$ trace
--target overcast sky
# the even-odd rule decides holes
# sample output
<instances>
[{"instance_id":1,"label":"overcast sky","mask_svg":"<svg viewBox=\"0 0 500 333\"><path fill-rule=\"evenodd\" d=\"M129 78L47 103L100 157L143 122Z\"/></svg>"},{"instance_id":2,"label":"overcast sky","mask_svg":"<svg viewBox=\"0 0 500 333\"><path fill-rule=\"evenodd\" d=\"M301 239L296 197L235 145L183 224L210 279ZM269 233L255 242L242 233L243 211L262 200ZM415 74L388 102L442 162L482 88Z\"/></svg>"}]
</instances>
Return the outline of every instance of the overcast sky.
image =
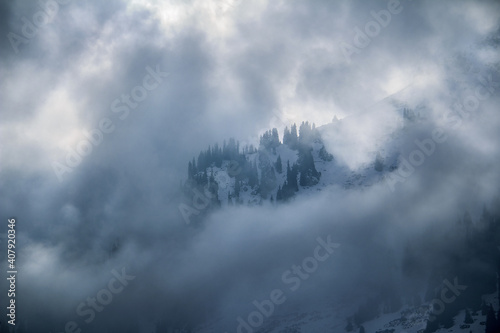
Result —
<instances>
[{"instance_id":1,"label":"overcast sky","mask_svg":"<svg viewBox=\"0 0 500 333\"><path fill-rule=\"evenodd\" d=\"M221 318L225 329L234 331L237 316L247 314L254 299L264 299L280 283L281 274L315 250L316 238L329 235L343 246L315 276L315 282L300 289L286 305L325 301L325 291L332 297L352 293L354 284L370 290L361 271L369 266L378 282L391 270L380 263L391 252L398 264L403 237L436 220L455 220L466 208L474 212L498 195L499 127L498 105L500 85L498 44L500 4L496 1L344 1L196 0L66 1L48 15L41 13L41 2L0 0L0 143L0 202L2 222L13 216L18 219L20 316L24 313L30 325L38 325L46 331L62 331L66 321L74 320L94 333L111 326L127 328L123 313L136 325L145 325L163 318L171 327ZM413 108L423 105L427 123L409 132L402 149L412 152L415 138L427 138L437 126L445 129L449 139L394 193L384 183L363 191L348 193L336 187L316 196L300 199L292 206L235 208L214 213L204 229L192 229L183 222L173 195L187 174L187 161L211 144L233 137L243 142L255 143L260 132L273 128L307 120L319 126L330 123L335 115L347 123L341 141L355 143L361 157L352 158L351 148L328 143L350 168L356 168L392 117L395 99ZM80 302L96 295L123 266L136 277L89 325L74 313ZM463 103L481 83L478 74L493 81L486 84L491 92L461 125L451 127L444 117L456 101ZM92 150L72 167L68 167L68 156L85 147ZM96 144L79 147L95 131ZM139 96L127 106L126 96ZM378 17L382 24L370 25ZM361 41L358 31L365 32Z\"/></svg>"}]
</instances>

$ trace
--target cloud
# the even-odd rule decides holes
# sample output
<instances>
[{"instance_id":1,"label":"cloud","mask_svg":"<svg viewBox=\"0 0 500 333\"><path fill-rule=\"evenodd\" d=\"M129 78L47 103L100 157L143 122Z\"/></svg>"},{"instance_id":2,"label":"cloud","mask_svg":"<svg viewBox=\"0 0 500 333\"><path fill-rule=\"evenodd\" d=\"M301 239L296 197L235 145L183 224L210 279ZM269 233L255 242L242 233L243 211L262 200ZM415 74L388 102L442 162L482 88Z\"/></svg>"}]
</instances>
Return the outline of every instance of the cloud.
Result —
<instances>
[{"instance_id":1,"label":"cloud","mask_svg":"<svg viewBox=\"0 0 500 333\"><path fill-rule=\"evenodd\" d=\"M41 9L39 3L0 2L1 57L0 66L1 213L3 221L14 215L18 221L20 297L29 324L36 322L38 331L61 331L70 319L94 332L110 330L133 331L154 322L172 328L209 322L221 329L235 330L237 316L247 316L254 300L264 300L275 287L285 289L281 274L311 254L317 238L329 235L342 247L275 311L280 314L298 308L348 298L355 303L374 290L406 283L396 278L407 242L424 234L438 220L446 230L467 208L477 220L482 206L498 194L498 89L493 83L492 92L458 127L445 118L455 102L464 103L480 83L478 73L492 73L492 82L498 82L498 44L492 36L498 32L498 5L495 1L463 2L401 1L402 11L364 48L347 63L338 43L352 43L357 28L374 19L370 12L387 9L388 1L307 2L237 1L221 9L215 1L76 1L60 6L57 15L15 53L6 35L10 32L22 35L23 17L30 19ZM327 149L343 164L354 170L373 161L377 151L399 149L401 156L408 159L417 141L432 137L432 130L443 127L448 139L391 193L385 181L365 189L344 190L335 185L281 206L235 207L214 212L200 228L186 228L176 204L179 182L186 178L186 162L207 146L231 137L248 142L260 131L275 123L277 115L284 122L310 121L323 126ZM79 304L107 286L114 270L126 266L137 278L89 325L75 312ZM60 183L51 163L65 163L66 155L104 118L109 118L115 127ZM170 75L122 120L111 108L113 101L142 83L147 68L158 66ZM421 110L424 121L413 127L405 127L397 111L402 106ZM431 254L421 254L423 272L431 271ZM396 128L404 133L394 148L391 134ZM342 119L341 126L329 123L335 115ZM413 285L423 285L423 277Z\"/></svg>"}]
</instances>

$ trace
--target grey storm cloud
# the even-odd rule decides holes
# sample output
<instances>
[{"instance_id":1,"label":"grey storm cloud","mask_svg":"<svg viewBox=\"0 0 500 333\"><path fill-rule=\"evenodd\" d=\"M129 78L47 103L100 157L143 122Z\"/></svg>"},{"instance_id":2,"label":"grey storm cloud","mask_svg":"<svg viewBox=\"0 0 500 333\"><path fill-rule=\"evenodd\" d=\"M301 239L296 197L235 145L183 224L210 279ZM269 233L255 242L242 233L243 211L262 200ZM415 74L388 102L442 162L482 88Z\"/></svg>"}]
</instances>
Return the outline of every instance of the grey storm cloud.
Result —
<instances>
[{"instance_id":1,"label":"grey storm cloud","mask_svg":"<svg viewBox=\"0 0 500 333\"><path fill-rule=\"evenodd\" d=\"M401 11L347 62L340 43L354 44L356 30L374 19L372 13L387 9L389 1L228 1L222 10L218 1L73 1L58 5L58 12L15 52L8 35L14 33L23 37L24 22L42 10L40 2L0 1L0 137L1 143L0 206L2 222L14 216L18 222L19 318L27 318L28 332L62 332L66 323L73 320L85 331L142 332L153 322L172 328L215 321L218 330L235 331L237 317L251 313L253 300L265 300L273 289L289 290L281 274L309 256L317 245L316 238L330 236L340 247L296 292L286 294L287 302L275 308L278 314L302 304L359 297L391 286L406 287L391 274L400 267L406 239L425 232L436 221L454 221L465 207L477 216L480 208L498 194L499 134L499 72L492 74L494 92L458 127L442 119L454 103L464 101L470 90L452 96L454 81L468 80L472 94L479 83L476 73L464 72L455 55L466 54L473 67L485 72L498 58L498 44L487 44L499 32L500 3L493 1L400 1ZM383 182L367 189L347 191L335 186L283 206L234 207L211 213L203 227L192 228L183 223L176 198L180 181L186 180L186 163L209 145L232 137L248 143L278 115L285 123L309 120L318 126L328 124L336 114L346 122L344 142L356 142L360 162L372 148L371 135L384 135L384 126L395 117L393 103L408 102L413 108L424 102L426 122L411 130L401 147L401 156L407 158L417 147L413 141L432 137L432 130L443 127L448 139L393 191ZM76 311L80 304L109 286L110 281L122 268L135 277L89 324ZM68 155L88 133L99 128L101 119L109 119L114 127L113 133L102 133L102 141L59 181L52 163L66 163ZM144 76L157 67L169 75L121 120L111 104L142 84ZM333 139L330 148L341 156L353 156ZM424 271L432 258L423 253Z\"/></svg>"}]
</instances>

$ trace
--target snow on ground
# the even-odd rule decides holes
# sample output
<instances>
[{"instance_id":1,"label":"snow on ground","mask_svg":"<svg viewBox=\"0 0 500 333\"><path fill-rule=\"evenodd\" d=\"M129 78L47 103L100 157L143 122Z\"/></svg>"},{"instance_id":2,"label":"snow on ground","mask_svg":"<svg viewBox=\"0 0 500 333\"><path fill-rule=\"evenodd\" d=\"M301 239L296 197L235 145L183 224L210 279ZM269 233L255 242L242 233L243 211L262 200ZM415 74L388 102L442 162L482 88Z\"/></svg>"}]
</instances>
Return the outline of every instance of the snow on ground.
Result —
<instances>
[{"instance_id":1,"label":"snow on ground","mask_svg":"<svg viewBox=\"0 0 500 333\"><path fill-rule=\"evenodd\" d=\"M319 151L323 145L320 141L313 144L313 157L317 171L321 172L320 182L316 185L311 187L305 187L299 186L301 196L307 196L332 186L339 186L345 189L356 188L361 188L371 186L383 180L385 175L390 169L397 159L397 154L395 150L388 152L381 150L380 152L384 159L385 164L383 172L376 171L374 167L375 159L377 152L373 152L373 159L372 163L362 164L356 169L351 169L346 165L341 163L334 157L332 161L325 161L319 157ZM213 171L215 178L219 185L219 198L224 206L228 204L227 198L229 192L234 193L235 179L230 177L227 171L228 169L229 161L224 161L221 168L212 167L207 170L209 175ZM298 152L285 145L280 145L276 150L276 154L269 152L265 152L271 163L275 164L279 155L282 161L282 173L276 173L277 184L282 186L286 179L286 175L287 161L291 166L298 161ZM261 203L260 195L254 191L247 185L242 185L240 193L240 202L247 205L253 205ZM251 163L255 162L259 165L258 157L260 153L246 154L247 160ZM273 195L276 200L276 188ZM261 170L258 167L259 179Z\"/></svg>"},{"instance_id":2,"label":"snow on ground","mask_svg":"<svg viewBox=\"0 0 500 333\"><path fill-rule=\"evenodd\" d=\"M384 180L385 175L397 166L399 155L401 131L404 127L400 116L395 118L389 113L383 113L386 121L380 129L373 129L371 134L376 135L376 144L362 147L362 157L354 163L345 160L345 151L337 151L331 141L338 144L339 140L345 140L344 135L351 130L352 126L361 120L357 116L347 120L337 121L317 128L323 139L314 141L312 153L316 168L321 174L319 183L311 187L305 187L299 186L301 196L308 196L327 189L332 186L348 189L356 188L360 189L371 186ZM259 154L266 154L270 162L275 164L279 155L282 161L282 173L276 173L277 186L273 194L275 200L278 185L283 185L286 179L287 161L291 166L298 161L298 151L290 149L286 144L281 144L274 153L269 151L262 151L246 154L246 158L251 164L256 163L259 167ZM224 161L221 168L214 167L208 168L208 175L212 172L219 185L219 198L223 206L228 205L228 193L234 193L234 178L230 177L228 173L229 161ZM244 184L241 188L240 195L240 204L255 205L262 203L261 196L248 186ZM333 154L333 161L325 161L319 155L319 151L323 146ZM380 172L374 169L377 154L381 155L385 168ZM258 175L261 179L261 170L258 166Z\"/></svg>"},{"instance_id":3,"label":"snow on ground","mask_svg":"<svg viewBox=\"0 0 500 333\"><path fill-rule=\"evenodd\" d=\"M253 332L256 333L347 333L346 328L347 324L346 318L352 315L356 308L351 305L341 304L318 304L316 308L311 308L300 311L292 311L288 313L277 313L266 319L263 325ZM406 307L397 312L384 314L362 324L366 333L423 333L429 314L430 305L425 303L418 307L412 308ZM454 326L450 328L437 330L436 333L481 333L485 331L486 316L481 314L481 311L471 312L474 323L470 324L464 324L465 311L461 311L454 318ZM200 333L218 332L213 328L223 318L219 318L199 328L195 332ZM483 296L486 302L493 304L495 309L498 310L498 292ZM357 333L360 328L355 326L351 333Z\"/></svg>"},{"instance_id":4,"label":"snow on ground","mask_svg":"<svg viewBox=\"0 0 500 333\"><path fill-rule=\"evenodd\" d=\"M333 154L333 161L325 161L319 157L319 152L324 144L319 140L313 143L313 157L317 171L321 172L320 182L316 185L311 187L299 186L300 190L297 195L304 196L313 195L319 191L327 190L333 186L348 189L361 189L375 184L384 180L385 175L397 165L399 154L400 132L396 130L391 133L383 132L380 141L388 143L383 146L371 147L371 151L364 151L369 158L353 167ZM353 304L347 305L318 304L316 308L296 311L277 313L266 320L263 326L253 333L311 333L346 332L346 318L352 316L355 311ZM424 304L417 308L404 308L399 312L384 314L370 321L363 323L366 333L422 333L425 329L429 314L430 304ZM281 145L276 148L276 153L268 152L257 152L245 155L250 164L255 162L259 165L259 154L266 153L271 163L275 164L279 155L282 161L282 174L276 173L277 184L282 185L286 179L287 161L292 165L298 161L298 152L285 145ZM212 172L219 185L219 198L223 206L228 205L228 193L234 193L235 179L229 176L228 171L230 167L229 161L224 161L221 168L213 167L208 169L208 175ZM454 319L455 325L451 328L438 330L437 333L454 332L469 333L484 332L486 317L479 312L472 312L473 324L464 324L465 311L461 311ZM243 183L240 193L241 204L253 206L262 203L260 195ZM198 333L218 332L212 328L224 319L220 318L199 328ZM498 295L496 291L492 294L483 296L484 300L498 311ZM382 172L376 171L374 166L377 154L382 155L384 167ZM338 122L328 125L330 129L339 127L342 122ZM360 330L356 326L351 333L356 333ZM276 189L273 196L276 198ZM258 170L260 179L260 168Z\"/></svg>"}]
</instances>

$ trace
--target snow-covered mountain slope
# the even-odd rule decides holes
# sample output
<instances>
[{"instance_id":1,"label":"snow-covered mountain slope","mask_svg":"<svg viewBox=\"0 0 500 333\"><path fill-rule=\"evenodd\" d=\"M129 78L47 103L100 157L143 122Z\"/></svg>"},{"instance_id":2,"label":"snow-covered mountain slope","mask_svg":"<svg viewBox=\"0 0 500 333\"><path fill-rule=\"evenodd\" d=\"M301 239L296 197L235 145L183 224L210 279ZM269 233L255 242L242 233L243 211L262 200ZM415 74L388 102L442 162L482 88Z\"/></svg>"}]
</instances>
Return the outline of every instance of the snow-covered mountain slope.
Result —
<instances>
[{"instance_id":1,"label":"snow-covered mountain slope","mask_svg":"<svg viewBox=\"0 0 500 333\"><path fill-rule=\"evenodd\" d=\"M352 127L362 122L359 117L337 121L315 129L315 135L308 141L303 141L306 148L280 143L270 148L265 147L266 141L259 149L237 148L238 155L217 161L217 149L208 150L215 161L205 168L196 170L192 180L203 182L208 189L215 190L220 206L237 205L253 206L265 204L285 204L295 198L313 196L322 191L363 191L363 189L386 181L390 174L397 171L401 163L401 156L407 156L409 147L413 149L411 136L425 121L425 114L428 110L424 107L412 110L402 104L384 121L388 125L382 130L377 129L372 131L377 143L364 145L361 137L356 152L358 158L350 160L343 159L342 137L352 131ZM432 301L421 301L425 298L420 294L419 306L403 300L397 311L379 308L379 314L372 319L356 324L353 319L361 305L354 302L307 305L307 308L293 309L284 308L267 318L262 325L251 331L265 333L298 332L306 333L329 332L424 333L434 310ZM453 324L433 331L442 333L447 332L485 332L486 315L470 307L472 321L465 322L465 309L457 312L453 317ZM234 326L237 332L246 332L245 328L237 331L237 322L233 317L210 320L195 331L201 333L220 332L220 327ZM285 188L290 179L287 175L295 164L299 171L296 175L297 189L291 198L279 200L278 190ZM311 166L304 168L307 152L309 152L316 171L320 173L318 181L308 185L301 185L301 173L310 171ZM490 304L498 311L498 292L482 295L484 302ZM271 178L273 187L265 196L259 189L266 177ZM252 185L249 174L255 169L256 179ZM201 154L200 162L191 164L197 166L204 160ZM221 152L229 148L224 144ZM277 165L281 159L281 168ZM390 117L391 123L386 122ZM336 142L340 147L335 148Z\"/></svg>"},{"instance_id":2,"label":"snow-covered mountain slope","mask_svg":"<svg viewBox=\"0 0 500 333\"><path fill-rule=\"evenodd\" d=\"M192 177L199 185L215 191L220 206L237 205L252 206L278 204L286 206L298 198L319 198L318 193L330 191L341 194L361 194L379 191L376 187L402 171L405 160L411 160L410 156L421 155L428 163L420 163L418 171L425 175L438 173L437 180L446 172L431 165L449 152L435 142L436 156L430 157L416 142L428 142L434 129L443 125L443 119L455 103L463 103L463 94L469 87L465 84L478 72L487 68L468 69L461 75L458 67L475 66L474 59L469 59L467 64L450 65L446 70L454 80L442 84L450 89L434 90L435 86L421 87L418 82L412 87L389 96L368 110L362 110L340 120L335 118L331 123L304 132L295 128L276 139L270 130L268 136L262 139L258 149L225 143L222 149L212 147L193 164L196 170ZM370 333L485 332L487 320L484 308L480 311L476 300L492 306L496 314L499 310L498 287L496 292L492 292L495 273L493 259L499 254L491 252L491 239L499 239L494 237L495 225L499 223L498 215L472 222L468 213L447 231L437 231L443 221L437 220L431 231L411 240L416 244L420 244L414 254L408 256L401 252L396 255L402 259L419 259L408 263L422 281L436 273L440 280L450 267L462 278L468 278L473 296L456 303L454 309L439 316L440 323L432 319L436 313L436 299L428 300L443 291L431 280L415 287L419 302L408 301L413 295L398 292L395 282L394 291L402 302L396 306L388 306L385 298L372 307L377 314L359 321L354 320L364 305L360 299L368 295L342 302L334 299L328 304L306 304L295 307L280 307L260 325L254 328L238 328L236 317L225 312L217 319L211 318L195 331L202 333L214 332L269 333L293 332L312 333L335 332ZM395 271L397 281L407 279L399 265ZM456 129L448 123L444 130L451 137ZM295 168L295 189L288 174ZM420 266L426 259L440 263L435 265ZM284 198L284 192L291 189L293 194ZM404 221L406 210L397 212ZM254 168L257 179L250 180ZM309 177L304 181L301 176L307 173ZM478 272L479 266L489 268ZM449 266L440 264L449 260ZM313 161L313 167L308 162L308 158ZM438 205L442 197L435 199ZM269 188L263 192L264 184ZM394 238L401 237L395 232ZM481 117L479 112L473 117ZM225 330L220 327L233 327ZM207 163L206 156L211 156ZM416 218L413 223L420 223ZM317 178L315 172L321 173ZM426 294L434 292L434 296Z\"/></svg>"},{"instance_id":3,"label":"snow-covered mountain slope","mask_svg":"<svg viewBox=\"0 0 500 333\"><path fill-rule=\"evenodd\" d=\"M302 186L299 182L297 195L303 196L326 189L332 185L346 189L367 187L384 180L386 174L397 168L399 151L398 136L403 127L403 117L401 117L389 127L380 132L375 145L365 146L360 142L353 146L354 152L344 144L341 138L355 126L354 120L349 119L337 121L317 128L318 137L308 143L310 147L315 169L321 173L318 184L310 186ZM279 187L283 187L287 179L287 165L292 166L299 163L299 150L290 148L290 144L281 144L273 149L268 149L261 147L257 150L244 153L244 157L249 165L256 165L259 181L262 181L262 163L260 159L266 159L273 167L274 187L268 196L263 197L259 191L258 186L250 186L243 176L238 200L234 200L235 186L236 179L234 169L242 166L231 160L223 160L219 167L214 163L202 171L198 171L198 175L213 176L218 187L218 197L222 206L238 202L240 204L253 205L261 203L265 200L270 200L271 195L275 201ZM282 173L278 172L276 166L278 156L282 161ZM356 160L346 160L345 156L356 156ZM330 158L325 158L325 154L331 154ZM381 164L376 168L377 159ZM229 197L234 198L231 203Z\"/></svg>"},{"instance_id":4,"label":"snow-covered mountain slope","mask_svg":"<svg viewBox=\"0 0 500 333\"><path fill-rule=\"evenodd\" d=\"M360 332L375 333L425 333L427 322L432 315L430 310L432 303L424 303L416 307L404 306L400 311L381 314L374 319L366 322L359 326L352 324L351 328L345 318L349 316L349 311L353 311L352 306L345 304L318 304L316 309L309 309L301 311L294 311L283 314L276 314L266 319L262 325L252 332L259 333L339 333ZM475 333L484 332L487 318L480 310L471 313L473 323L465 323L465 310L461 312L453 318L453 326L446 328L438 328L435 333ZM209 333L218 332L213 328L217 326L218 321L214 320L195 329L195 333ZM493 305L494 309L498 312L498 292L482 296L485 302Z\"/></svg>"}]
</instances>

